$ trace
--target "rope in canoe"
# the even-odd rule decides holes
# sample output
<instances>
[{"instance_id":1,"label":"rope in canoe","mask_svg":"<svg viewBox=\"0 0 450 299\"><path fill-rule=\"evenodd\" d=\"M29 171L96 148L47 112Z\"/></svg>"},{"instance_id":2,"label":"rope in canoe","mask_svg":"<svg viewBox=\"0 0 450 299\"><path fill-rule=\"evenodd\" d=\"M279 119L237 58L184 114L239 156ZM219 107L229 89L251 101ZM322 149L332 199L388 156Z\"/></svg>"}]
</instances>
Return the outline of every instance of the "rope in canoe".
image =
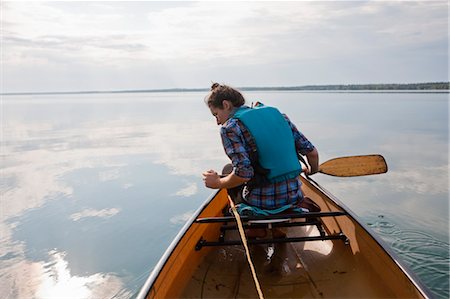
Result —
<instances>
[{"instance_id":1,"label":"rope in canoe","mask_svg":"<svg viewBox=\"0 0 450 299\"><path fill-rule=\"evenodd\" d=\"M262 293L259 281L257 277L255 269L253 263L251 259L250 252L248 247L247 240L245 235L244 230L240 216L237 211L234 203L229 195L228 194L228 198L231 208L231 209L235 217L242 242L245 249L246 254L248 263L251 271L256 288L257 291L260 299L264 299L263 293Z\"/></svg>"}]
</instances>

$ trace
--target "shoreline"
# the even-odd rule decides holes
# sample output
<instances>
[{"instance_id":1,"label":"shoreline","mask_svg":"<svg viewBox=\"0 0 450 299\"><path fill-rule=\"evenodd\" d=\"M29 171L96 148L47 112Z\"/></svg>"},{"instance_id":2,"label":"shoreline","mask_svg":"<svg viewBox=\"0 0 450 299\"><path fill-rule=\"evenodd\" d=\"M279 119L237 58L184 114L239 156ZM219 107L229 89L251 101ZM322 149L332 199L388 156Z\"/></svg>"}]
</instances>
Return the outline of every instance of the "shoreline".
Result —
<instances>
[{"instance_id":1,"label":"shoreline","mask_svg":"<svg viewBox=\"0 0 450 299\"><path fill-rule=\"evenodd\" d=\"M276 91L313 92L317 93L324 92L337 93L335 92L346 93L397 93L450 93L450 82L431 82L428 83L394 84L361 84L339 85L316 85L294 86L287 87L283 86L277 87L238 87L238 89L244 92L249 91ZM56 91L26 92L12 92L0 93L1 96L30 95L52 95L75 94L94 94L129 93L155 93L178 92L208 92L210 88L169 88L165 89L144 89L126 90L70 91Z\"/></svg>"}]
</instances>

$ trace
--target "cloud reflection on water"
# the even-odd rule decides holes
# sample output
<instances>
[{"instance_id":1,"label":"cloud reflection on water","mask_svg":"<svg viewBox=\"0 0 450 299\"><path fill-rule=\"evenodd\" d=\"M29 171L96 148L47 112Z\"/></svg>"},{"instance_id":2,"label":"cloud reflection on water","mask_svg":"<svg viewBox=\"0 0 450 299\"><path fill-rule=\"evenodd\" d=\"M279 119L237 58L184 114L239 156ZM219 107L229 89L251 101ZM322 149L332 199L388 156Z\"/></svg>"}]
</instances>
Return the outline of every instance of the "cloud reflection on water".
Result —
<instances>
[{"instance_id":1,"label":"cloud reflection on water","mask_svg":"<svg viewBox=\"0 0 450 299\"><path fill-rule=\"evenodd\" d=\"M186 197L193 202L210 190L202 189L201 172L210 168L218 170L228 161L221 146L218 131L213 120L204 121L195 111L206 111L205 107L179 105L180 99L160 105L171 108L160 111L159 98L153 102L147 102L148 95L134 99L131 105L121 96L112 101L106 96L100 108L91 107L90 98L76 98L76 107L70 106L71 100L61 106L54 98L36 108L34 101L14 104L21 109L17 115L6 113L3 151L6 157L2 162L0 233L0 297L33 297L38 293L50 296L64 284L71 288L76 286L88 296L95 298L111 295L97 293L111 288L121 292L130 285L125 276L139 276L144 258L151 265L163 249L153 251L147 245L158 240L162 247L171 234L193 214L192 207L187 204ZM404 125L409 131L391 130L391 124L384 125L378 119L363 124L357 120L346 122L336 116L335 108L314 103L321 110L311 114L309 109L297 109L295 105L303 106L308 103L289 99L289 116L294 120L299 119L299 127L318 147L323 161L336 156L381 152L387 159L390 171L385 175L362 178L331 178L318 174L315 178L359 215L366 216L371 213L391 213L404 224L422 225L421 230L429 228L446 232L448 204L440 202L448 196L448 145L438 132L420 132L417 128ZM35 241L41 237L31 235L41 231L30 226L48 229L55 235L43 242ZM130 254L129 244L122 244L121 237L143 233L127 240L136 246ZM106 245L112 257L98 255L97 249ZM64 248L65 238L57 235L66 233L75 238ZM49 214L52 219L41 220L48 210L53 213L66 213L62 215ZM30 252L44 251L44 256L30 257ZM130 266L132 273L112 273ZM86 257L97 264L87 266ZM23 228L19 238L13 233ZM62 204L48 209L55 201ZM134 223L131 219L137 215L141 218ZM416 214L424 218L410 220ZM141 283L133 280L133 288ZM80 233L90 233L78 239ZM47 286L48 292L38 287ZM86 240L82 247L79 240ZM51 248L63 248L49 252ZM29 119L24 114L38 119ZM424 221L436 221L431 224Z\"/></svg>"},{"instance_id":2,"label":"cloud reflection on water","mask_svg":"<svg viewBox=\"0 0 450 299\"><path fill-rule=\"evenodd\" d=\"M9 145L3 147L8 156L8 160L12 165L2 168L3 179L9 179L15 183L14 187L9 186L2 194L2 201L9 204L3 206L1 221L18 215L29 209L37 208L55 194L69 196L73 193L72 186L67 186L61 177L77 169L108 167L111 169L98 172L100 181L109 181L120 177L120 167L125 165L116 162L117 158L124 155L152 155L155 163L166 165L173 174L200 177L200 173L211 164L220 165L223 159L223 152L220 148L220 144L211 146L210 138L217 138L217 131L205 129L212 126L199 123L189 125L183 124L175 124L131 125L121 126L120 122L105 123L102 127L92 128L90 124L86 124L82 128L65 130L53 143L63 143L70 144L66 150L59 150L55 151L50 148L34 149L26 151L18 149L22 143L29 142L31 138L21 139L25 135L17 136L15 140L9 140ZM192 181L185 190L190 190L190 195L195 194ZM22 132L26 132L26 124L19 126ZM31 131L35 124L29 124ZM128 187L133 183L128 183L123 187Z\"/></svg>"},{"instance_id":3,"label":"cloud reflection on water","mask_svg":"<svg viewBox=\"0 0 450 299\"><path fill-rule=\"evenodd\" d=\"M9 182L2 185L0 225L2 234L0 246L0 256L13 258L6 258L0 261L1 297L35 298L59 298L63 297L84 298L103 298L113 296L123 288L122 280L113 274L97 273L85 276L71 276L69 263L64 258L65 254L56 251L50 252L50 261L29 261L26 257L26 243L14 241L11 231L17 226L21 225L20 218L30 210L40 208L48 201L72 197L75 190L64 177L79 169L98 169L98 182L107 182L120 179L123 174L124 163L119 162L121 157L145 155L150 157L148 161L168 167L171 173L187 177L184 187L173 194L177 196L192 196L198 192L197 181L201 181L200 172L212 164L222 165L220 160L223 156L219 144L210 141L211 138L217 138L217 130L212 126L201 122L191 123L152 124L135 122L112 121L100 125L86 122L74 127L61 128L51 123L41 123L36 128L36 123L9 123L4 151L9 159L2 168L2 179ZM68 215L74 222L89 217L109 218L119 213L121 209L114 207L105 207L101 209L87 208L81 211ZM172 218L171 223L179 223L187 218L187 214ZM124 189L133 188L133 182L126 182L121 184ZM131 296L125 292L124 297Z\"/></svg>"},{"instance_id":4,"label":"cloud reflection on water","mask_svg":"<svg viewBox=\"0 0 450 299\"><path fill-rule=\"evenodd\" d=\"M84 218L90 217L109 218L115 215L120 212L120 209L116 208L111 208L109 209L96 210L94 209L86 209L80 212L70 215L70 219L74 220L72 221L77 221Z\"/></svg>"},{"instance_id":5,"label":"cloud reflection on water","mask_svg":"<svg viewBox=\"0 0 450 299\"><path fill-rule=\"evenodd\" d=\"M175 224L183 224L187 222L192 216L194 213L194 211L188 211L188 212L178 215L176 215L170 219L170 223Z\"/></svg>"},{"instance_id":6,"label":"cloud reflection on water","mask_svg":"<svg viewBox=\"0 0 450 299\"><path fill-rule=\"evenodd\" d=\"M123 284L120 279L113 274L105 273L98 273L93 275L83 276L78 276L72 275L68 263L65 259L65 253L54 250L48 253L50 258L49 262L33 262L18 258L10 260L7 262L2 261L0 270L1 282L0 284L1 288L0 295L4 298L41 298L45 299L58 298L110 298L118 294L117 298L129 298L131 294L123 289Z\"/></svg>"},{"instance_id":7,"label":"cloud reflection on water","mask_svg":"<svg viewBox=\"0 0 450 299\"><path fill-rule=\"evenodd\" d=\"M196 194L198 190L197 183L193 182L194 183L189 183L186 187L179 190L175 193L175 195L180 196L184 196L186 197L191 196Z\"/></svg>"}]
</instances>

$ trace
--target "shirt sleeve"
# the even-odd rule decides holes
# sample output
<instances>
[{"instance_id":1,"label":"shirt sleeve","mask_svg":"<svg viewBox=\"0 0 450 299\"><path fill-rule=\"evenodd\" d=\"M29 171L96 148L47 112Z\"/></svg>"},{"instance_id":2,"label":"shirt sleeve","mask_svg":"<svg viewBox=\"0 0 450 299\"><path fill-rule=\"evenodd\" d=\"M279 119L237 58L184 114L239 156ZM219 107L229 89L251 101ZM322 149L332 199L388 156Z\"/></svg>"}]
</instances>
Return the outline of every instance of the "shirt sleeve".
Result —
<instances>
[{"instance_id":1,"label":"shirt sleeve","mask_svg":"<svg viewBox=\"0 0 450 299\"><path fill-rule=\"evenodd\" d=\"M283 114L283 115L287 121L292 130L295 142L296 149L301 155L305 155L310 152L314 149L314 146L297 128L289 119L286 115Z\"/></svg>"},{"instance_id":2,"label":"shirt sleeve","mask_svg":"<svg viewBox=\"0 0 450 299\"><path fill-rule=\"evenodd\" d=\"M245 140L242 132L237 122L228 122L227 125L222 127L220 132L224 149L227 155L230 159L234 168L234 173L240 177L249 179L253 177L254 173L253 167L251 166L251 162L245 146Z\"/></svg>"}]
</instances>

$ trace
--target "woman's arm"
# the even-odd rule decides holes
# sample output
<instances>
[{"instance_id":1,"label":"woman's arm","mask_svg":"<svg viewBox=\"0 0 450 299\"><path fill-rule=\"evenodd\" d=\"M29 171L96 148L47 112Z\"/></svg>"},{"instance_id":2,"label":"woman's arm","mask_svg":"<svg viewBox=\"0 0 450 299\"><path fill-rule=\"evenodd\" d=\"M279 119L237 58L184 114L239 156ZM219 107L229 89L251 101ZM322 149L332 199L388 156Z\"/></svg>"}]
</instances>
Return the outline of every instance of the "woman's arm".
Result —
<instances>
[{"instance_id":1,"label":"woman's arm","mask_svg":"<svg viewBox=\"0 0 450 299\"><path fill-rule=\"evenodd\" d=\"M314 146L314 149L306 154L307 160L308 158L308 163L310 167L309 173L307 174L313 174L319 171L319 155L318 151Z\"/></svg>"},{"instance_id":2,"label":"woman's arm","mask_svg":"<svg viewBox=\"0 0 450 299\"><path fill-rule=\"evenodd\" d=\"M319 171L319 155L318 151L314 146L297 128L289 119L285 114L284 116L291 128L294 137L296 149L301 155L306 155L310 169L306 170L308 174L313 174Z\"/></svg>"},{"instance_id":3,"label":"woman's arm","mask_svg":"<svg viewBox=\"0 0 450 299\"><path fill-rule=\"evenodd\" d=\"M249 181L249 179L240 177L235 174L233 172L230 174L224 177L219 176L218 173L212 170L210 170L203 173L203 178L206 187L214 189L228 189L239 186Z\"/></svg>"}]
</instances>

